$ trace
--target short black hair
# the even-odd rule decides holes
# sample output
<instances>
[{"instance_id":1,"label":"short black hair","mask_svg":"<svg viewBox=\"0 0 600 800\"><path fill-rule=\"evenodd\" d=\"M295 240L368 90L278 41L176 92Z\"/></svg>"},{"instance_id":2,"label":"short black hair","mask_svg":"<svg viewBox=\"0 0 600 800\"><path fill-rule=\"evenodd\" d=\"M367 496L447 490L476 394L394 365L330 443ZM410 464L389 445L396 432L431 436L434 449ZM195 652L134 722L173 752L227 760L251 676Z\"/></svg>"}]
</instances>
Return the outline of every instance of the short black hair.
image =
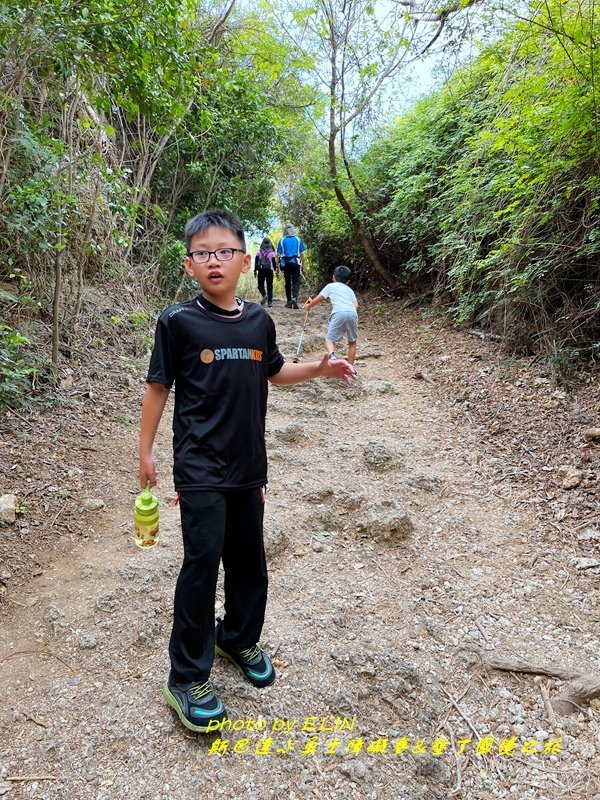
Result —
<instances>
[{"instance_id":1,"label":"short black hair","mask_svg":"<svg viewBox=\"0 0 600 800\"><path fill-rule=\"evenodd\" d=\"M344 265L339 265L341 266L336 267L333 274L337 281L346 284L348 283L351 275L351 269Z\"/></svg>"},{"instance_id":2,"label":"short black hair","mask_svg":"<svg viewBox=\"0 0 600 800\"><path fill-rule=\"evenodd\" d=\"M235 215L229 211L217 209L213 209L199 213L187 222L184 233L186 242L186 247L189 252L191 245L191 240L197 233L205 231L208 227L219 227L227 229L233 232L239 241L245 253L246 250L246 244L243 226L240 219Z\"/></svg>"}]
</instances>

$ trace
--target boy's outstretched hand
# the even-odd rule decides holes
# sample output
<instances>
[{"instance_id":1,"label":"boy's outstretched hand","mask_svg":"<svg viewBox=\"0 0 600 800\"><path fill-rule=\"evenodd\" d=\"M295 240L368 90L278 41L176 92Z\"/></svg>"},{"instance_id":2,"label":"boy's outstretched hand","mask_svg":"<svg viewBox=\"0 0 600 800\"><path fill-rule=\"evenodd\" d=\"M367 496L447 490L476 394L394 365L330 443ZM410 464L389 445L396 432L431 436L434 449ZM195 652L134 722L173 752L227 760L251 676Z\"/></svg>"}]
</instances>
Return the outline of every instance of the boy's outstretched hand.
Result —
<instances>
[{"instance_id":1,"label":"boy's outstretched hand","mask_svg":"<svg viewBox=\"0 0 600 800\"><path fill-rule=\"evenodd\" d=\"M323 377L339 379L343 380L346 384L351 385L356 378L356 370L346 359L330 359L328 353L324 353L318 368L319 375Z\"/></svg>"},{"instance_id":2,"label":"boy's outstretched hand","mask_svg":"<svg viewBox=\"0 0 600 800\"><path fill-rule=\"evenodd\" d=\"M356 378L356 370L346 359L329 359L327 352L320 361L303 362L285 362L278 373L268 379L272 384L281 386L294 384L320 377L340 379L350 386Z\"/></svg>"}]
</instances>

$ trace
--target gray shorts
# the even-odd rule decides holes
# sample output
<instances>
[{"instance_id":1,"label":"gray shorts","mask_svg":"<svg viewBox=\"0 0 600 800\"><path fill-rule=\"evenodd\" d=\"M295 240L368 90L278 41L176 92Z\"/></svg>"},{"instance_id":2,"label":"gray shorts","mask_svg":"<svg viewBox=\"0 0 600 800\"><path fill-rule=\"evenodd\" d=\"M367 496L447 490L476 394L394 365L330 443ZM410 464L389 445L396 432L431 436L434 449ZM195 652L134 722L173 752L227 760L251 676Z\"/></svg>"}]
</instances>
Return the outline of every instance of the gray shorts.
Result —
<instances>
[{"instance_id":1,"label":"gray shorts","mask_svg":"<svg viewBox=\"0 0 600 800\"><path fill-rule=\"evenodd\" d=\"M326 339L329 341L336 342L342 340L344 334L347 334L348 342L354 342L357 340L358 328L358 317L356 312L346 311L332 313L329 319L329 324Z\"/></svg>"}]
</instances>

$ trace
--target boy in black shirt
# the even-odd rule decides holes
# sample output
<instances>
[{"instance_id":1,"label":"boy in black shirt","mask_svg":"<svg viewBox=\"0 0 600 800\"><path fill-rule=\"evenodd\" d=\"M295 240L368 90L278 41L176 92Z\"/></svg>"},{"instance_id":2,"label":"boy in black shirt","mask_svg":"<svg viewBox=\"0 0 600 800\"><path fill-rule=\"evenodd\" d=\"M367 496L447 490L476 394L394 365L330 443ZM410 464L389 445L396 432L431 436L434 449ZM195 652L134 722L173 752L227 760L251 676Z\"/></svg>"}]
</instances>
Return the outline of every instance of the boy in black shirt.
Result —
<instances>
[{"instance_id":1,"label":"boy in black shirt","mask_svg":"<svg viewBox=\"0 0 600 800\"><path fill-rule=\"evenodd\" d=\"M186 224L186 273L200 284L202 295L166 309L158 321L142 409L140 441L140 485L156 484L156 468L151 448L172 384L176 384L173 424L174 480L180 499L184 557L175 592L174 619L169 648L171 671L164 689L165 698L186 727L194 731L207 731L211 722L224 720L227 711L208 682L215 651L232 662L253 685L261 688L275 681L275 672L268 656L257 644L263 626L268 584L263 542L263 516L267 471L265 424L268 384L287 385L318 377L338 378L350 384L356 375L353 367L344 360L329 360L326 353L319 363L286 363L277 347L274 322L261 305L242 303L235 295L238 278L252 267L241 222L227 211L212 211L200 213ZM224 565L225 611L224 620L214 627L214 601L220 559Z\"/></svg>"}]
</instances>

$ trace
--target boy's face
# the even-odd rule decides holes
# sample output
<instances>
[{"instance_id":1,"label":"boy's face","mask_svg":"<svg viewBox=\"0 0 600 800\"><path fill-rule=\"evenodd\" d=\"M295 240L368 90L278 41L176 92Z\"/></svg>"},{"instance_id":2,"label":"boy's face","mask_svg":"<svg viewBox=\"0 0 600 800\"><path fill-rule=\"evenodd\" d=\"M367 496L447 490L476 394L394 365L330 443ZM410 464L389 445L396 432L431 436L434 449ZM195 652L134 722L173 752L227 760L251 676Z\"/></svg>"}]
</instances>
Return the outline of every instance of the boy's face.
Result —
<instances>
[{"instance_id":1,"label":"boy's face","mask_svg":"<svg viewBox=\"0 0 600 800\"><path fill-rule=\"evenodd\" d=\"M220 305L233 302L238 281L241 274L248 272L251 266L251 254L240 252L241 243L233 232L226 228L213 226L194 235L190 244L190 252L201 251L211 251L210 260L200 264L194 262L188 255L184 262L186 273L198 282L208 300ZM218 261L213 251L230 248L235 250L232 259L227 261Z\"/></svg>"}]
</instances>

